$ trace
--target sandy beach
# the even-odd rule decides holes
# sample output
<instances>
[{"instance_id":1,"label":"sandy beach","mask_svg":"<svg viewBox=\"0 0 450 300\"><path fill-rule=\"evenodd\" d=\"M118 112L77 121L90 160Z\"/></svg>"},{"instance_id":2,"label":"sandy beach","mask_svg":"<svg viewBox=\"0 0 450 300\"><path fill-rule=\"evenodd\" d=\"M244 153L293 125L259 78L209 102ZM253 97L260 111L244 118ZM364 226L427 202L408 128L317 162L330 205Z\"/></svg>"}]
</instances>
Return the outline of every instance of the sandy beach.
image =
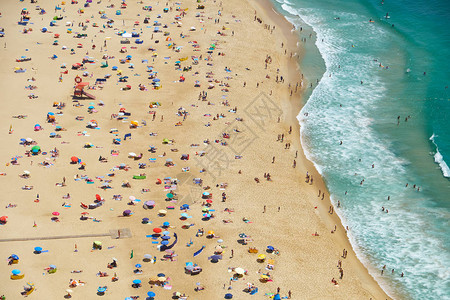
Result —
<instances>
[{"instance_id":1,"label":"sandy beach","mask_svg":"<svg viewBox=\"0 0 450 300\"><path fill-rule=\"evenodd\" d=\"M3 98L1 114L0 181L3 192L0 216L8 216L6 224L0 226L0 257L4 258L4 271L0 275L0 295L19 300L27 282L33 287L30 299L52 299L69 298L67 288L72 299L93 299L104 294L105 299L146 298L151 291L155 299L170 299L177 291L179 299L222 299L231 293L234 299L256 298L267 299L292 295L290 299L388 299L386 295L355 256L339 218L333 212L324 183L301 149L297 116L301 106L301 74L296 65L302 54L290 24L263 1L145 2L94 1L87 6L81 0L76 4L40 0L36 3L7 1L0 5L0 24L5 33L0 45L3 67L0 71ZM12 271L18 269L25 277L12 281ZM102 243L102 249L93 249L94 240ZM82 97L73 97L76 85ZM19 257L18 262L9 258L13 253Z\"/></svg>"}]
</instances>

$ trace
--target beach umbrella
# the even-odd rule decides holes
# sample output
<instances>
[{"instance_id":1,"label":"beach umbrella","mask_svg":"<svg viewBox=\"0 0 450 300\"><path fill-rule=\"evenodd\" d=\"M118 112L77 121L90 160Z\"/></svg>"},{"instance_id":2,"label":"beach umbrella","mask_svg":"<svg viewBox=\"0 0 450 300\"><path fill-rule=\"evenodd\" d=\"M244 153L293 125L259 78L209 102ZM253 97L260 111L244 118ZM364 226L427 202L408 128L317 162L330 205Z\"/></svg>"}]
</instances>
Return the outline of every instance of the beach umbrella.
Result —
<instances>
[{"instance_id":1,"label":"beach umbrella","mask_svg":"<svg viewBox=\"0 0 450 300\"><path fill-rule=\"evenodd\" d=\"M142 223L147 224L149 222L149 218L143 218L142 221Z\"/></svg>"},{"instance_id":2,"label":"beach umbrella","mask_svg":"<svg viewBox=\"0 0 450 300\"><path fill-rule=\"evenodd\" d=\"M131 214L131 210L126 210L124 211L123 212L124 217L125 216L129 216Z\"/></svg>"},{"instance_id":3,"label":"beach umbrella","mask_svg":"<svg viewBox=\"0 0 450 300\"><path fill-rule=\"evenodd\" d=\"M164 273L161 273L157 274L157 277L165 277L165 274Z\"/></svg>"},{"instance_id":4,"label":"beach umbrella","mask_svg":"<svg viewBox=\"0 0 450 300\"><path fill-rule=\"evenodd\" d=\"M160 210L157 212L161 215L163 215L167 214L167 211L166 210Z\"/></svg>"},{"instance_id":5,"label":"beach umbrella","mask_svg":"<svg viewBox=\"0 0 450 300\"><path fill-rule=\"evenodd\" d=\"M33 139L31 138L26 138L25 141L29 143L33 142Z\"/></svg>"},{"instance_id":6,"label":"beach umbrella","mask_svg":"<svg viewBox=\"0 0 450 300\"><path fill-rule=\"evenodd\" d=\"M152 259L153 256L149 254L145 254L144 257L144 259Z\"/></svg>"},{"instance_id":7,"label":"beach umbrella","mask_svg":"<svg viewBox=\"0 0 450 300\"><path fill-rule=\"evenodd\" d=\"M170 235L170 232L168 231L163 231L162 234L165 235Z\"/></svg>"},{"instance_id":8,"label":"beach umbrella","mask_svg":"<svg viewBox=\"0 0 450 300\"><path fill-rule=\"evenodd\" d=\"M246 271L242 268L239 267L235 269L235 272L240 275L243 275L245 272Z\"/></svg>"},{"instance_id":9,"label":"beach umbrella","mask_svg":"<svg viewBox=\"0 0 450 300\"><path fill-rule=\"evenodd\" d=\"M101 201L101 196L98 194L96 194L95 197L97 201Z\"/></svg>"},{"instance_id":10,"label":"beach umbrella","mask_svg":"<svg viewBox=\"0 0 450 300\"><path fill-rule=\"evenodd\" d=\"M164 222L163 225L163 227L167 227L171 224L168 222Z\"/></svg>"},{"instance_id":11,"label":"beach umbrella","mask_svg":"<svg viewBox=\"0 0 450 300\"><path fill-rule=\"evenodd\" d=\"M134 196L129 196L129 200L131 201L135 201L136 199L136 197Z\"/></svg>"},{"instance_id":12,"label":"beach umbrella","mask_svg":"<svg viewBox=\"0 0 450 300\"><path fill-rule=\"evenodd\" d=\"M78 162L78 158L74 156L72 156L71 159L71 161L75 163L76 162Z\"/></svg>"},{"instance_id":13,"label":"beach umbrella","mask_svg":"<svg viewBox=\"0 0 450 300\"><path fill-rule=\"evenodd\" d=\"M153 231L155 233L161 233L162 231L162 229L160 228L154 228Z\"/></svg>"},{"instance_id":14,"label":"beach umbrella","mask_svg":"<svg viewBox=\"0 0 450 300\"><path fill-rule=\"evenodd\" d=\"M51 215L58 216L61 214L59 212L55 211L51 213L53 214Z\"/></svg>"},{"instance_id":15,"label":"beach umbrella","mask_svg":"<svg viewBox=\"0 0 450 300\"><path fill-rule=\"evenodd\" d=\"M18 275L22 272L18 269L13 269L12 272L13 275Z\"/></svg>"},{"instance_id":16,"label":"beach umbrella","mask_svg":"<svg viewBox=\"0 0 450 300\"><path fill-rule=\"evenodd\" d=\"M12 254L10 257L14 260L19 260L19 258L16 254Z\"/></svg>"},{"instance_id":17,"label":"beach umbrella","mask_svg":"<svg viewBox=\"0 0 450 300\"><path fill-rule=\"evenodd\" d=\"M157 295L152 291L150 291L147 293L148 297L154 297Z\"/></svg>"},{"instance_id":18,"label":"beach umbrella","mask_svg":"<svg viewBox=\"0 0 450 300\"><path fill-rule=\"evenodd\" d=\"M37 151L41 150L41 147L36 145L37 146L33 146L31 150L34 152L39 152Z\"/></svg>"},{"instance_id":19,"label":"beach umbrella","mask_svg":"<svg viewBox=\"0 0 450 300\"><path fill-rule=\"evenodd\" d=\"M48 266L52 269L56 269L57 268L56 265L51 264L51 265Z\"/></svg>"},{"instance_id":20,"label":"beach umbrella","mask_svg":"<svg viewBox=\"0 0 450 300\"><path fill-rule=\"evenodd\" d=\"M233 297L234 296L230 293L225 294L225 297L223 298L228 299L232 299Z\"/></svg>"},{"instance_id":21,"label":"beach umbrella","mask_svg":"<svg viewBox=\"0 0 450 300\"><path fill-rule=\"evenodd\" d=\"M281 297L278 293L274 295L273 300L281 300Z\"/></svg>"},{"instance_id":22,"label":"beach umbrella","mask_svg":"<svg viewBox=\"0 0 450 300\"><path fill-rule=\"evenodd\" d=\"M208 258L211 259L213 261L219 261L217 260L222 259L222 255L213 255L210 257Z\"/></svg>"},{"instance_id":23,"label":"beach umbrella","mask_svg":"<svg viewBox=\"0 0 450 300\"><path fill-rule=\"evenodd\" d=\"M140 284L141 282L142 281L138 279L134 279L136 280L133 280L133 284Z\"/></svg>"},{"instance_id":24,"label":"beach umbrella","mask_svg":"<svg viewBox=\"0 0 450 300\"><path fill-rule=\"evenodd\" d=\"M186 213L181 213L181 217L184 218L188 218L188 214Z\"/></svg>"},{"instance_id":25,"label":"beach umbrella","mask_svg":"<svg viewBox=\"0 0 450 300\"><path fill-rule=\"evenodd\" d=\"M167 193L166 196L167 198L171 199L175 196L171 193Z\"/></svg>"},{"instance_id":26,"label":"beach umbrella","mask_svg":"<svg viewBox=\"0 0 450 300\"><path fill-rule=\"evenodd\" d=\"M97 291L100 293L102 293L106 292L107 288L105 287L99 287Z\"/></svg>"},{"instance_id":27,"label":"beach umbrella","mask_svg":"<svg viewBox=\"0 0 450 300\"><path fill-rule=\"evenodd\" d=\"M142 265L140 264L136 264L135 267L138 268L142 267Z\"/></svg>"},{"instance_id":28,"label":"beach umbrella","mask_svg":"<svg viewBox=\"0 0 450 300\"><path fill-rule=\"evenodd\" d=\"M168 245L169 243L169 241L168 240L164 240L160 243L163 245Z\"/></svg>"},{"instance_id":29,"label":"beach umbrella","mask_svg":"<svg viewBox=\"0 0 450 300\"><path fill-rule=\"evenodd\" d=\"M153 82L160 82L160 79L159 78L155 78L154 80L153 78Z\"/></svg>"},{"instance_id":30,"label":"beach umbrella","mask_svg":"<svg viewBox=\"0 0 450 300\"><path fill-rule=\"evenodd\" d=\"M190 228L190 226L191 224L187 222L183 224L183 228L186 229Z\"/></svg>"},{"instance_id":31,"label":"beach umbrella","mask_svg":"<svg viewBox=\"0 0 450 300\"><path fill-rule=\"evenodd\" d=\"M161 237L161 239L166 240L170 239L172 237L165 235Z\"/></svg>"},{"instance_id":32,"label":"beach umbrella","mask_svg":"<svg viewBox=\"0 0 450 300\"><path fill-rule=\"evenodd\" d=\"M263 260L267 257L263 254L260 254L258 257L258 260Z\"/></svg>"},{"instance_id":33,"label":"beach umbrella","mask_svg":"<svg viewBox=\"0 0 450 300\"><path fill-rule=\"evenodd\" d=\"M38 253L42 252L43 248L41 247L36 247L35 246L34 251Z\"/></svg>"},{"instance_id":34,"label":"beach umbrella","mask_svg":"<svg viewBox=\"0 0 450 300\"><path fill-rule=\"evenodd\" d=\"M147 206L154 206L155 205L155 201L146 201L144 204Z\"/></svg>"},{"instance_id":35,"label":"beach umbrella","mask_svg":"<svg viewBox=\"0 0 450 300\"><path fill-rule=\"evenodd\" d=\"M73 293L73 290L69 289L66 289L66 292L70 294L71 293Z\"/></svg>"}]
</instances>

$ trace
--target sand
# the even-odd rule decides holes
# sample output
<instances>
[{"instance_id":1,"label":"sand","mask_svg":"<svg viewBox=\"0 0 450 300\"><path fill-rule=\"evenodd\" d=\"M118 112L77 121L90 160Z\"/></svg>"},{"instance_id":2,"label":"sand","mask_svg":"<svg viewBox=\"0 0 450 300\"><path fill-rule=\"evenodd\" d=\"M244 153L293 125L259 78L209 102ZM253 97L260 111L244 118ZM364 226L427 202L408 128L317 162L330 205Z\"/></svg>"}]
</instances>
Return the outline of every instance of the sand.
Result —
<instances>
[{"instance_id":1,"label":"sand","mask_svg":"<svg viewBox=\"0 0 450 300\"><path fill-rule=\"evenodd\" d=\"M299 128L295 118L301 106L301 88L290 97L289 83L293 86L302 80L296 64L302 49L296 49L296 35L290 32L291 25L272 10L270 4L231 0L222 3L206 1L204 10L196 9L198 3L168 1L171 11L164 13L165 2L129 3L120 16L115 16L121 1L93 2L82 15L77 12L84 5L65 3L55 14L53 1L40 1L36 4L9 1L1 5L1 24L6 33L1 46L3 67L0 71L2 95L0 156L3 162L0 180L3 192L1 214L9 216L7 224L1 226L0 257L8 258L13 253L20 257L19 264L5 267L0 277L2 293L9 299L18 299L25 283L34 283L36 289L29 297L33 299L54 299L65 297L70 279L83 280L86 285L73 288L72 299L95 298L98 286L107 286L106 297L114 300L137 295L145 299L148 291L154 291L157 299L169 299L177 290L193 299L220 299L231 292L236 300L250 297L243 290L250 282L259 288L256 298L262 299L280 289L282 297L292 291L292 299L383 299L388 298L354 254L338 217L328 213L330 202L327 194L322 201L317 190L326 191L325 186L310 162L305 159L299 140ZM163 222L170 222L171 243L178 234L178 242L174 247L176 261L161 261L163 255L152 242L153 228L162 226ZM97 78L103 78L107 74L112 74L101 89L89 90L96 98L73 101L74 78L78 75L93 86ZM155 182L166 177L178 178L177 201L165 201L167 190ZM202 192L212 193L214 219L202 221ZM121 44L117 30L138 31L144 43ZM32 147L20 145L20 138L34 139L47 155L26 156L24 152ZM30 11L32 32L24 34L17 22L24 6ZM163 272L169 279L166 288L148 285L149 278ZM269 259L274 260L274 270L269 271L273 281L262 284L260 277ZM147 79L147 66L152 66L161 82L161 89L152 89L151 79ZM185 262L194 262L204 269L199 275L193 276L184 273ZM87 55L95 59L95 64L85 64L86 70L72 70L70 65L80 62ZM97 193L106 201L100 208L84 210L79 203L93 204ZM223 259L213 264L208 259L219 244L224 247ZM173 24L177 6L187 10L180 28ZM232 267L243 267L248 273L230 284ZM115 20L113 28L104 28L99 9ZM216 238L196 237L197 229L214 230ZM111 119L111 114L118 114L121 107L132 115L126 120ZM181 204L190 204L189 219L180 221ZM20 269L26 278L13 281L9 277L12 269ZM164 30L177 46L182 46L179 52L169 49ZM73 155L86 163L86 170L79 170L80 164L69 164ZM112 66L117 66L129 80L121 83ZM122 145L113 145L112 127L117 129ZM187 57L180 68L192 66L192 71L179 71L174 62ZM54 124L46 123L47 112L59 113ZM58 132L62 138L49 138L58 124L67 130ZM155 209L145 210L141 205L150 199L156 202ZM94 184L73 180L77 175L93 178ZM130 54L134 69L118 62ZM242 232L253 240L246 245L238 244ZM157 257L156 264L142 261L145 253ZM103 54L116 57L108 60L109 67L101 68ZM48 26L53 17L61 14L65 19L57 21L58 26ZM127 156L129 152L143 153L143 158L137 161ZM44 269L51 264L58 266L56 274L48 274ZM103 242L103 249L92 251L92 243L97 240ZM85 128L90 119L98 122L100 129ZM159 21L162 32L153 34L153 21ZM269 245L279 249L280 255L264 252ZM133 279L142 279L142 287L136 289L131 286ZM112 169L122 163L132 167L129 171ZM210 60L205 61L211 43L216 45ZM314 184L305 183L306 171L314 177ZM342 260L344 277L339 279L338 260ZM109 178L112 189L103 190L99 188ZM39 255L32 252L37 245L48 251ZM257 256L263 252L268 257L264 263L257 262ZM60 155L53 160L49 151L57 147ZM146 180L133 180L131 176L146 173ZM205 102L197 99L201 91L209 93ZM118 268L107 268L113 257L117 259ZM59 110L52 106L54 102L65 102L65 107ZM10 158L19 155L19 165L10 165ZM134 206L128 204L130 195L140 199ZM19 178L25 169L31 172L30 179ZM22 55L33 58L27 62L15 62ZM201 56L202 60L195 66L190 56ZM97 220L79 220L82 212ZM203 179L202 187L193 184L194 177ZM149 108L149 102L161 102L160 108ZM15 66L27 69L26 73L14 73ZM132 120L138 120L140 127L129 129ZM86 38L73 38L75 32L88 34ZM173 145L162 144L163 138L174 139ZM52 212L59 212L59 222L52 221ZM122 212L129 209L134 213L129 217L122 217ZM153 12L143 11L143 5L153 5ZM206 288L202 291L194 292L197 282ZM186 119L177 115L177 111L188 111ZM175 166L165 167L166 159L172 159ZM276 75L284 77L284 83L275 83ZM249 247L258 248L259 254L248 253ZM132 273L139 262L142 274ZM108 163L98 162L99 155L108 158ZM36 5L46 9L46 14L40 15ZM108 277L95 276L98 271L109 273ZM39 88L31 91L23 88L30 84ZM132 133L132 140L122 140L126 133ZM189 154L189 161L179 160L182 154ZM124 181L130 181L131 188L120 187ZM156 147L156 153L147 152L150 144ZM160 208L168 211L164 217L158 216ZM120 278L117 282L110 281L114 272ZM264 60L268 55L272 58L266 69ZM147 163L147 169L138 169L138 163ZM194 225L187 229L181 229L186 221ZM111 149L121 151L117 157L110 154ZM112 199L117 194L124 196L120 202ZM150 218L151 224L141 224L144 217ZM343 248L348 250L347 259L341 257ZM150 15L150 24L142 23L146 15ZM87 113L92 101L96 112ZM37 122L44 130L32 131ZM25 119L11 118L18 114L27 115ZM24 185L34 186L33 190L21 190ZM146 85L146 91L139 91L138 84ZM35 93L39 98L28 99L29 93ZM270 173L271 181L264 179L264 173ZM40 33L41 27L47 27L50 32ZM66 187L57 186L65 177ZM276 26L272 33L264 25ZM59 83L60 72L68 71ZM221 183L229 184L225 190L219 188ZM222 192L226 192L226 202L221 201ZM93 143L93 148L84 148L85 143ZM200 48L194 48L191 41L197 41ZM45 161L53 165L45 167L39 164ZM203 253L192 257L204 245ZM75 120L76 116L84 116L83 122ZM338 287L331 283L332 277L338 281ZM277 141L277 136L282 134L285 141ZM193 87L196 80L200 81L201 87ZM9 203L16 204L15 208L5 208ZM157 113L154 122L149 111ZM212 120L217 113L226 116ZM255 10L262 23L255 21ZM85 22L86 31L77 25ZM129 84L132 90L120 90ZM125 45L127 53L118 52ZM185 82L178 82L181 75L185 77ZM71 199L62 199L68 192ZM65 26L70 20L75 26ZM116 239L119 228L122 236ZM116 8L105 8L113 3ZM207 72L215 73L206 78Z\"/></svg>"}]
</instances>

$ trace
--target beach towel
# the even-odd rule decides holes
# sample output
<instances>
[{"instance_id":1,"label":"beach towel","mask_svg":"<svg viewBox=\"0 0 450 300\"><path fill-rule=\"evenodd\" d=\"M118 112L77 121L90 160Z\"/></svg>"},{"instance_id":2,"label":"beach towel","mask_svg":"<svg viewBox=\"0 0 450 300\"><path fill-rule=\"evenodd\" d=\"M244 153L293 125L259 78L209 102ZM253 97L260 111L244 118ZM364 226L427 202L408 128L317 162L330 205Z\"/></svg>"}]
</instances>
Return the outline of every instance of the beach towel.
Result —
<instances>
[{"instance_id":1,"label":"beach towel","mask_svg":"<svg viewBox=\"0 0 450 300\"><path fill-rule=\"evenodd\" d=\"M201 249L200 249L193 254L193 258L194 257L198 255L202 252L205 247L206 246L202 246Z\"/></svg>"}]
</instances>

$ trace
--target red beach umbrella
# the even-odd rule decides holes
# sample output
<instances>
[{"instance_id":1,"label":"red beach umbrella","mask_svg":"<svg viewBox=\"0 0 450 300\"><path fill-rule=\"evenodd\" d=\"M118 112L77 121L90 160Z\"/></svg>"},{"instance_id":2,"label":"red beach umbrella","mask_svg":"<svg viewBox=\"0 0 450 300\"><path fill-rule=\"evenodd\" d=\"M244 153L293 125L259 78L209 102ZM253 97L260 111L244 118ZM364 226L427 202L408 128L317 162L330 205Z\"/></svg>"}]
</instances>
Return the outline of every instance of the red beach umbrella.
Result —
<instances>
[{"instance_id":1,"label":"red beach umbrella","mask_svg":"<svg viewBox=\"0 0 450 300\"><path fill-rule=\"evenodd\" d=\"M95 194L97 195L95 196L97 201L101 201L101 196L99 194Z\"/></svg>"},{"instance_id":2,"label":"red beach umbrella","mask_svg":"<svg viewBox=\"0 0 450 300\"><path fill-rule=\"evenodd\" d=\"M155 233L161 233L162 231L162 229L160 228L154 228L153 231Z\"/></svg>"}]
</instances>

